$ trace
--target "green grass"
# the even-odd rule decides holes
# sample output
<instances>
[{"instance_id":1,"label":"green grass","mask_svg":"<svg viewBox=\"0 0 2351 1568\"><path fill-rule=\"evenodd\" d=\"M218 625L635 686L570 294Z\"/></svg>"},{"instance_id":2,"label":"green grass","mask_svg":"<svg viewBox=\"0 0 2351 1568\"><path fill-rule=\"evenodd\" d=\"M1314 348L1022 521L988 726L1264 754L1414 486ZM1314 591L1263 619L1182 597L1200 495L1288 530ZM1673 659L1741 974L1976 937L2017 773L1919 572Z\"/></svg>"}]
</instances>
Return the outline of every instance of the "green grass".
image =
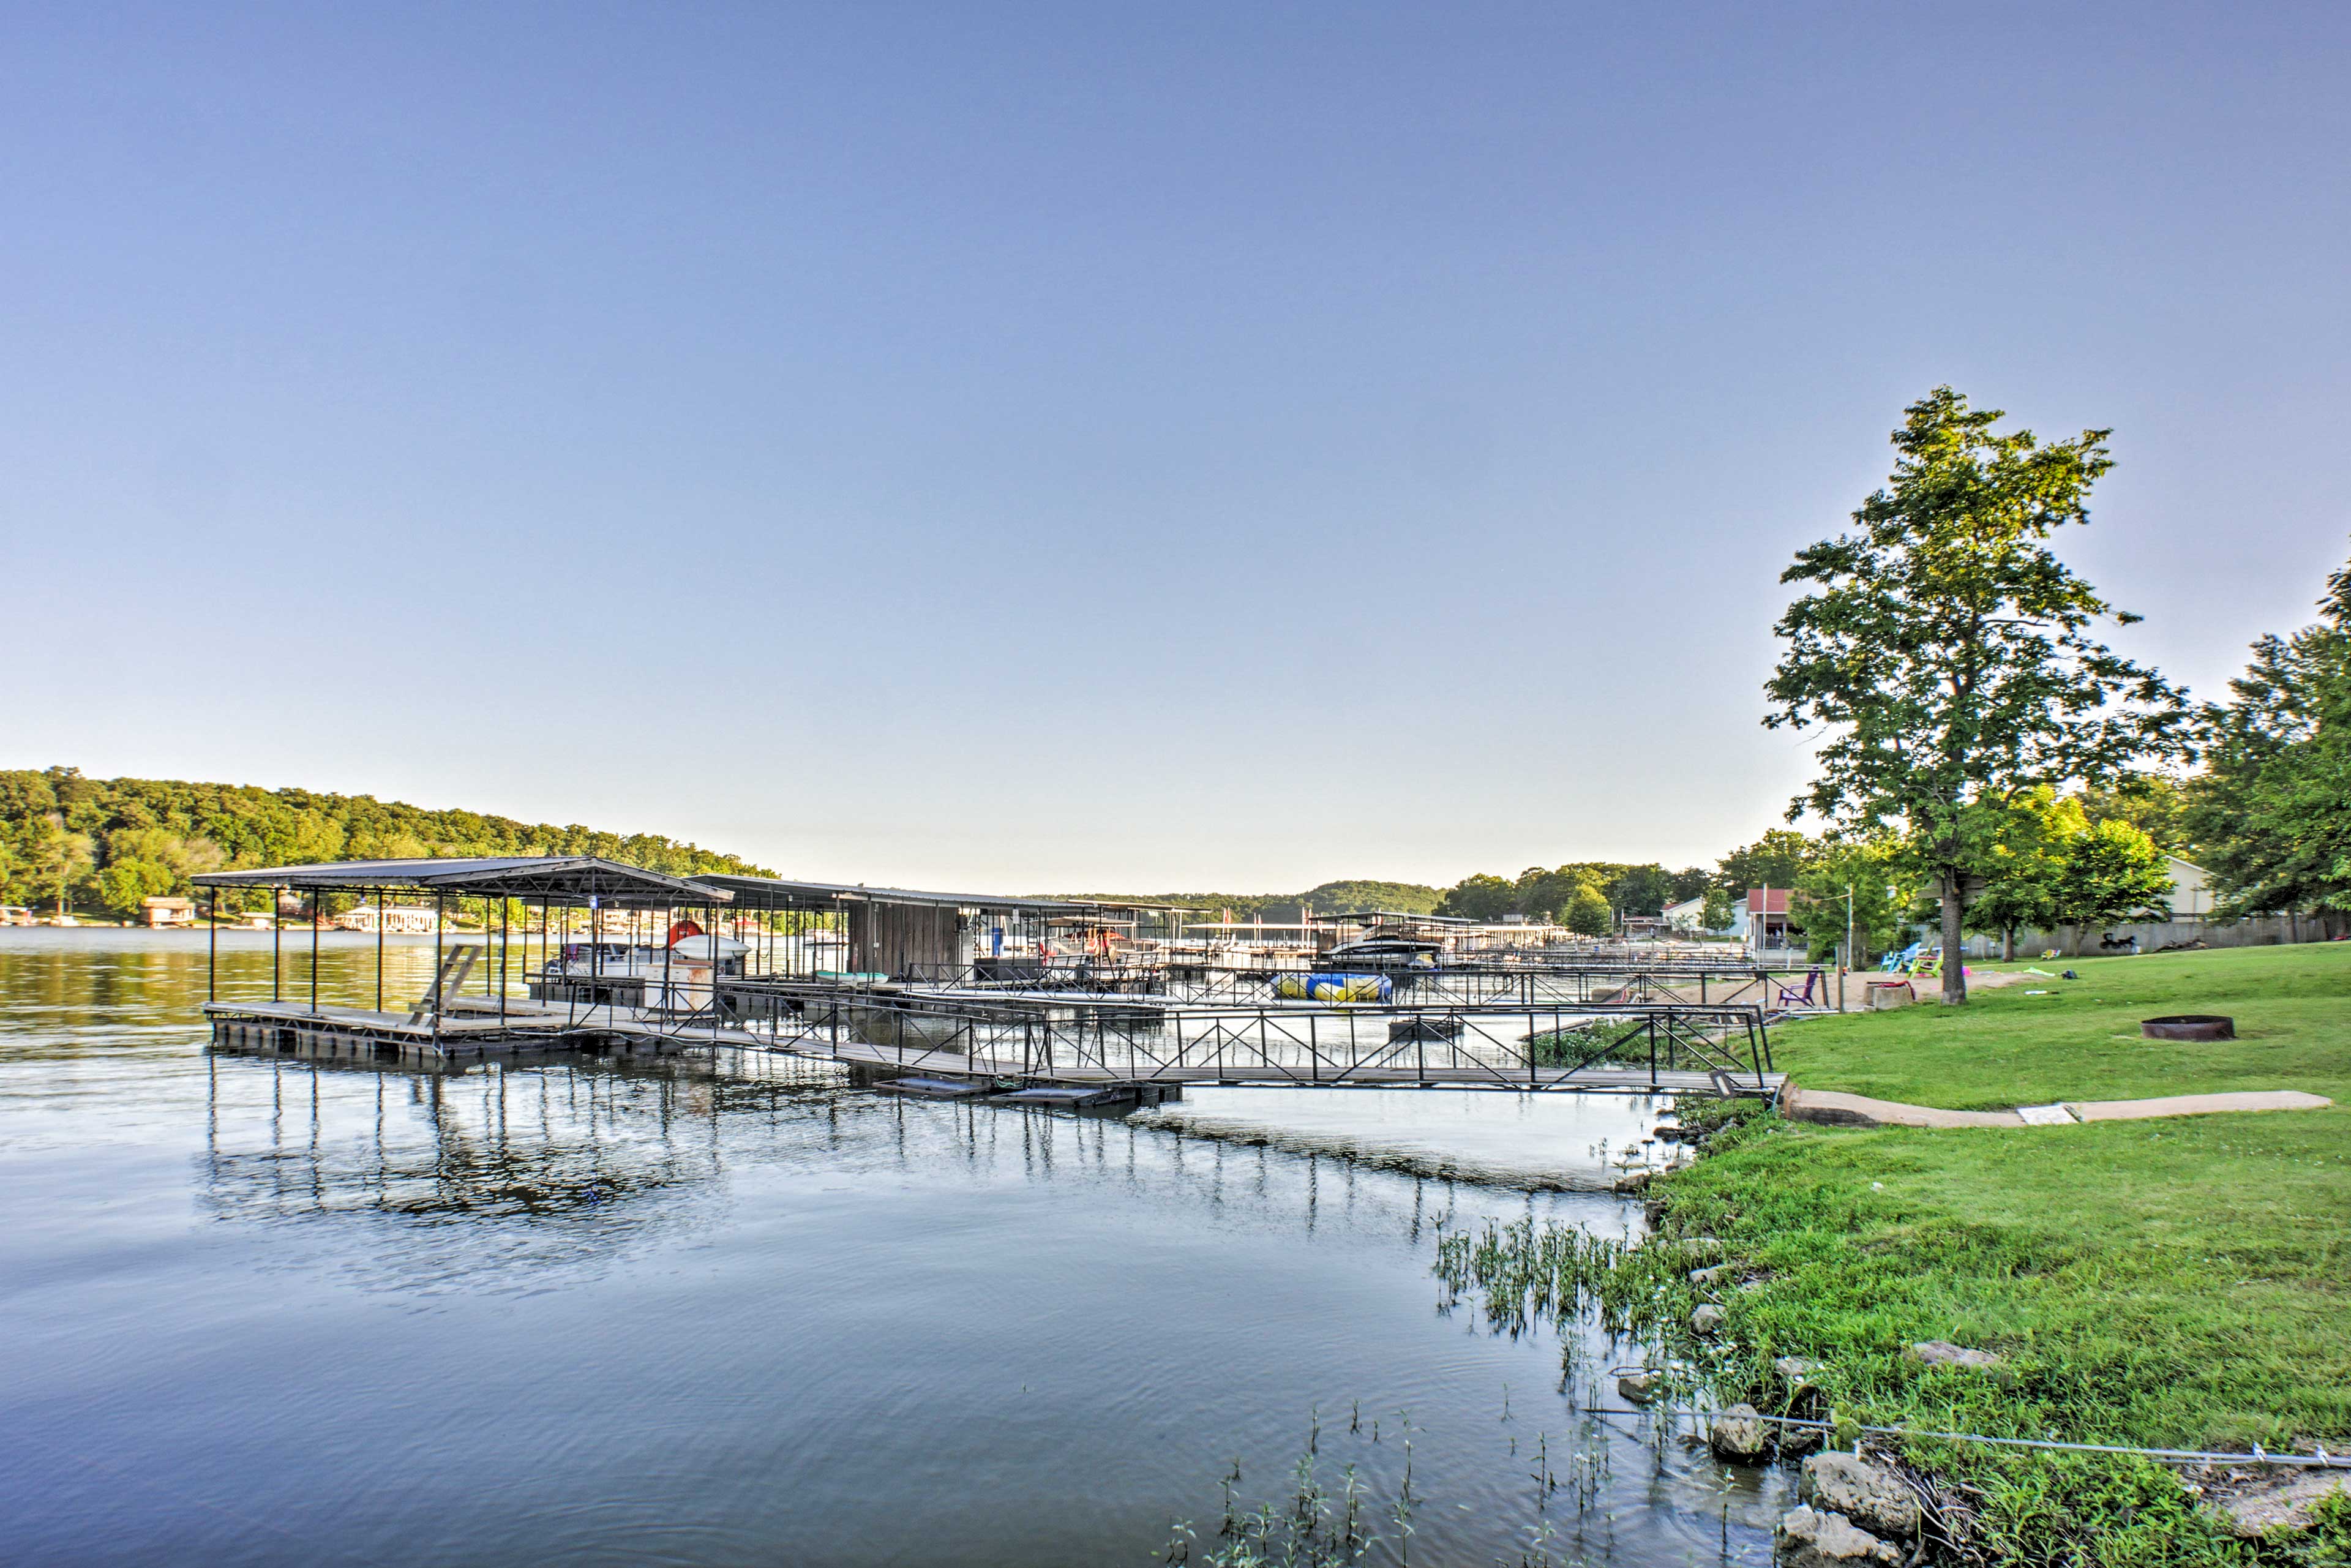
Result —
<instances>
[{"instance_id":1,"label":"green grass","mask_svg":"<svg viewBox=\"0 0 2351 1568\"><path fill-rule=\"evenodd\" d=\"M1803 1085L1956 1109L1993 1108L2060 1100L2123 1099L2225 1090L2293 1088L2345 1100L2351 1092L2351 942L2113 958L2039 961L2040 969L2077 971L2078 981L2028 977L2019 983L1974 992L1965 1009L1932 1003L1881 1013L1849 1013L1783 1027L1773 1034L1774 1062ZM2214 1042L2156 1041L2139 1036L2141 1019L2176 1013L2220 1013L2235 1017L2238 1040ZM1971 973L2026 967L1971 965Z\"/></svg>"},{"instance_id":2,"label":"green grass","mask_svg":"<svg viewBox=\"0 0 2351 1568\"><path fill-rule=\"evenodd\" d=\"M2337 1099L2330 1109L2018 1129L1834 1129L1761 1117L1716 1137L1706 1159L1665 1185L1669 1232L1719 1234L1764 1282L1726 1294L1733 1375L1768 1396L1770 1358L1792 1354L1827 1362L1826 1392L1841 1411L1875 1424L2190 1448L2351 1447L2351 944L2044 963L2084 978L2026 982L2056 994L1983 991L1968 1009L1921 1008L1803 1023L1775 1037L1778 1061L1805 1086L1957 1108L2246 1089L2297 1088ZM1913 1444L1912 1456L1980 1492L1979 1539L2009 1560L2078 1563L2229 1561L2237 1550L2199 1520L2162 1472L2129 1464L1988 1457L1981 1450ZM2014 1366L2013 1385L1905 1362L1903 1347L1928 1338L1996 1350ZM2225 1012L2239 1020L2235 1042L2156 1042L2137 1036L2138 1019L2166 1012Z\"/></svg>"}]
</instances>

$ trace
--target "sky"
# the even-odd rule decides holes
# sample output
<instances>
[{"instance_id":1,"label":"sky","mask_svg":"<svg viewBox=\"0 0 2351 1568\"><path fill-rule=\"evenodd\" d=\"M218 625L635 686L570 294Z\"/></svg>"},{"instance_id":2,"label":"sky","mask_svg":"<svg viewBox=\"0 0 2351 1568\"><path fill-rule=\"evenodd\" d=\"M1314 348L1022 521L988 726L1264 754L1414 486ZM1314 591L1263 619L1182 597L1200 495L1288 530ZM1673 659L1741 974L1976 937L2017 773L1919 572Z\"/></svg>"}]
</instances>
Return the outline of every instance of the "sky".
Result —
<instances>
[{"instance_id":1,"label":"sky","mask_svg":"<svg viewBox=\"0 0 2351 1568\"><path fill-rule=\"evenodd\" d=\"M2142 622L2114 641L2203 695L2220 695L2252 637L2300 625L2351 546L2351 7L2330 5L21 5L0 38L0 764L308 788L689 839L808 878L998 891L1281 891L1357 875L1434 882L1585 858L1706 863L1777 823L1810 774L1807 740L1761 727L1783 566L1884 480L1903 405L1944 382L2049 437L2110 426L2116 464L2064 557Z\"/></svg>"}]
</instances>

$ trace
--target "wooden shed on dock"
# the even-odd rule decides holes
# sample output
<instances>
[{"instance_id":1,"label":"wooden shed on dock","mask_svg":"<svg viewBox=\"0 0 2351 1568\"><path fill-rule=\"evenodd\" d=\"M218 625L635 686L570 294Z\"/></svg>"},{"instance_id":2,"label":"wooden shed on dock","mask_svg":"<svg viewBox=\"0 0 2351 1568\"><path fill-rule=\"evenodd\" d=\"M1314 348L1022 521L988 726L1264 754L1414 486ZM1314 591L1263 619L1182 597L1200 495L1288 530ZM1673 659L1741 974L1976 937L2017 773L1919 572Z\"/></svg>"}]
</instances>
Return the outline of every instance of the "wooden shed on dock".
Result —
<instances>
[{"instance_id":1,"label":"wooden shed on dock","mask_svg":"<svg viewBox=\"0 0 2351 1568\"><path fill-rule=\"evenodd\" d=\"M737 909L821 912L845 935L848 971L931 982L961 977L968 967L999 959L1025 961L1031 967L1073 943L1072 931L1113 925L1133 930L1132 912L1150 906L1113 904L1099 901L948 893L717 873L701 879L733 894Z\"/></svg>"}]
</instances>

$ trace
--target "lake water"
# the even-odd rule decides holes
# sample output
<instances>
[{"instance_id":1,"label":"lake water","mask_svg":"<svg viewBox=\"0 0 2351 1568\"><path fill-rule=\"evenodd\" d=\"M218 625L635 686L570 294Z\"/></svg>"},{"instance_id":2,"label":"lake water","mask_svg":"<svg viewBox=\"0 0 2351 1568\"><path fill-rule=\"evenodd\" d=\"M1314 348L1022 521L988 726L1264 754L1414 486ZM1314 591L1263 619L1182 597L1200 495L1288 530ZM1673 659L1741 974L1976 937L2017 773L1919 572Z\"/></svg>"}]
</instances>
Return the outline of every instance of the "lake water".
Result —
<instances>
[{"instance_id":1,"label":"lake water","mask_svg":"<svg viewBox=\"0 0 2351 1568\"><path fill-rule=\"evenodd\" d=\"M1175 1114L1121 1118L910 1102L860 1092L786 1059L734 1055L631 1067L571 1057L447 1075L329 1067L207 1051L201 936L16 929L0 933L0 1553L10 1563L1155 1564L1187 1521L1203 1560L1238 1460L1239 1504L1284 1500L1303 1455L1335 1498L1354 1464L1386 1563L1403 1560L1390 1511L1410 1448L1413 1563L1764 1562L1785 1479L1715 1466L1693 1442L1581 1414L1595 1385L1614 1406L1609 1347L1592 1343L1571 1385L1556 1337L1492 1333L1467 1303L1447 1312L1430 1268L1440 1228L1531 1214L1624 1235L1638 1211L1593 1186L1656 1123L1647 1102L1472 1092L1200 1091ZM373 940L343 938L323 948L321 994L358 1002L373 984ZM268 992L267 937L223 937L224 994ZM413 998L431 970L431 945L391 944L388 994ZM287 995L307 988L308 932L286 944Z\"/></svg>"}]
</instances>

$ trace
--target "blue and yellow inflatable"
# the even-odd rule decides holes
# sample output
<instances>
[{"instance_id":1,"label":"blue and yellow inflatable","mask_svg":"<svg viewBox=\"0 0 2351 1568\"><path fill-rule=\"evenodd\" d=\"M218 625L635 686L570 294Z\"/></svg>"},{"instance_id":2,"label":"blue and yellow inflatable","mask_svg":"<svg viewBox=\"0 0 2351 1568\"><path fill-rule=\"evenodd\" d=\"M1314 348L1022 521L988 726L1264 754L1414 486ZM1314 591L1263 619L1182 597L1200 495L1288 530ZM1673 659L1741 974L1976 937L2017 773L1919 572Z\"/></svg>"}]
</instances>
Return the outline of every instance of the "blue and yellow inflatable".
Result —
<instances>
[{"instance_id":1,"label":"blue and yellow inflatable","mask_svg":"<svg viewBox=\"0 0 2351 1568\"><path fill-rule=\"evenodd\" d=\"M1393 983L1386 976L1335 973L1280 976L1274 982L1275 996L1283 999L1308 999L1323 1002L1386 1002L1392 999Z\"/></svg>"}]
</instances>

